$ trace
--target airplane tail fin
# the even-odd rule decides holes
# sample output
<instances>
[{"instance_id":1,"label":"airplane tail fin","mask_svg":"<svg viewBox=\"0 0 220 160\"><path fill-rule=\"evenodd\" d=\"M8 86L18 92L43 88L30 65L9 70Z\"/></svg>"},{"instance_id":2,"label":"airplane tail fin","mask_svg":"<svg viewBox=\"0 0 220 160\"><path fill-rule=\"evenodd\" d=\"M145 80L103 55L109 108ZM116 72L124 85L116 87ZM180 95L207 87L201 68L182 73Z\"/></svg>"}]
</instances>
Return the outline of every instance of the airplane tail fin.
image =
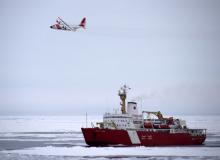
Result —
<instances>
[{"instance_id":1,"label":"airplane tail fin","mask_svg":"<svg viewBox=\"0 0 220 160\"><path fill-rule=\"evenodd\" d=\"M84 17L79 25L80 26L84 28L85 30L86 26L86 18Z\"/></svg>"}]
</instances>

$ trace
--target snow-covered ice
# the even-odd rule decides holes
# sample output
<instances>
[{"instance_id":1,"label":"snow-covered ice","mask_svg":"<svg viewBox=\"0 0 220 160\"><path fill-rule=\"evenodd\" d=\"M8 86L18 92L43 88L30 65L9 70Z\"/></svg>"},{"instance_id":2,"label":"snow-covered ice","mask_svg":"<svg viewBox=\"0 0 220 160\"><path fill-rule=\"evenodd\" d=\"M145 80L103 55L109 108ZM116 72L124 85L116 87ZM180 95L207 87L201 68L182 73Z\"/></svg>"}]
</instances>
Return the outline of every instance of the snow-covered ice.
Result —
<instances>
[{"instance_id":1,"label":"snow-covered ice","mask_svg":"<svg viewBox=\"0 0 220 160\"><path fill-rule=\"evenodd\" d=\"M31 160L40 159L46 160L55 159L60 160L67 159L86 159L90 158L101 159L107 159L111 158L122 159L175 159L220 159L220 117L216 116L174 116L185 120L190 128L207 128L207 138L204 145L199 146L169 147L89 147L85 144L83 136L81 132L81 128L86 126L85 116L2 116L0 119L0 159L8 160L12 159L19 160L27 159ZM100 121L103 117L99 116L88 116L88 126L92 122Z\"/></svg>"},{"instance_id":2,"label":"snow-covered ice","mask_svg":"<svg viewBox=\"0 0 220 160\"><path fill-rule=\"evenodd\" d=\"M47 155L68 156L73 156L77 157L84 156L88 156L92 157L97 156L129 156L181 156L179 157L186 156L203 156L201 157L208 156L216 156L220 157L219 147L205 148L207 147L142 147L144 146L136 147L84 147L80 146L70 147L55 147L49 146L47 147L39 147L26 149L10 151L4 151L7 153L16 153L32 155Z\"/></svg>"}]
</instances>

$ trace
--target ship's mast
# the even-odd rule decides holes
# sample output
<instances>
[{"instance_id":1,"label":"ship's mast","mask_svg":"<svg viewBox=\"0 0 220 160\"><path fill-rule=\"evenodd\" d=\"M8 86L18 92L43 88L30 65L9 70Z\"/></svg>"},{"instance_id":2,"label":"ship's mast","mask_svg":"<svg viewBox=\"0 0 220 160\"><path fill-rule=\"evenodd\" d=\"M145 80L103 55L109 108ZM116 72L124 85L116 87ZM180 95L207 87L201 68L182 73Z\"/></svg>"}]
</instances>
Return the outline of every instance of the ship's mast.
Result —
<instances>
[{"instance_id":1,"label":"ship's mast","mask_svg":"<svg viewBox=\"0 0 220 160\"><path fill-rule=\"evenodd\" d=\"M122 114L126 114L126 102L127 92L130 88L128 86L124 85L123 88L122 86L118 92L119 97L120 96L121 101L120 106L121 104L121 110Z\"/></svg>"}]
</instances>

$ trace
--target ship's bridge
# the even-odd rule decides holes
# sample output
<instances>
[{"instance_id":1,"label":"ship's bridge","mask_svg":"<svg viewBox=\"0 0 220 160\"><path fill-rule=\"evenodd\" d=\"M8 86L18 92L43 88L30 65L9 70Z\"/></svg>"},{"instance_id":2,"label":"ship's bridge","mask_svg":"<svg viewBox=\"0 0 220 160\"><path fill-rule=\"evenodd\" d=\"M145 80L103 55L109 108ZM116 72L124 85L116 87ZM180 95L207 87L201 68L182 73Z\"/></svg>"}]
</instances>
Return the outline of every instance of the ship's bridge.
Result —
<instances>
[{"instance_id":1,"label":"ship's bridge","mask_svg":"<svg viewBox=\"0 0 220 160\"><path fill-rule=\"evenodd\" d=\"M105 128L110 128L114 127L112 128L123 129L130 128L134 129L135 127L134 125L132 116L131 116L127 114L117 114L105 113L103 117L104 127Z\"/></svg>"},{"instance_id":2,"label":"ship's bridge","mask_svg":"<svg viewBox=\"0 0 220 160\"><path fill-rule=\"evenodd\" d=\"M135 129L140 128L140 126L142 123L141 117L143 116L139 115L141 116L137 115L133 116L135 115L125 114L120 114L114 113L116 114L109 113L105 113L103 117L103 120L104 128L114 129L118 128L116 129Z\"/></svg>"}]
</instances>

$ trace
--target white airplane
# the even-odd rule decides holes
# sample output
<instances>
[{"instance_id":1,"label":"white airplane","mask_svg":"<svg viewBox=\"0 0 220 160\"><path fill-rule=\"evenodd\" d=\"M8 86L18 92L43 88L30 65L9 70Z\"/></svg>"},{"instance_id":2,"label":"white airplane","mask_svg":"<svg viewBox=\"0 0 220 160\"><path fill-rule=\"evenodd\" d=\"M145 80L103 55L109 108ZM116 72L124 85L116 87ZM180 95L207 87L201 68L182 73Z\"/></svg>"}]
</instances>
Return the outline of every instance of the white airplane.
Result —
<instances>
[{"instance_id":1,"label":"white airplane","mask_svg":"<svg viewBox=\"0 0 220 160\"><path fill-rule=\"evenodd\" d=\"M59 17L58 17L56 21L56 24L50 26L51 29L55 29L69 31L75 31L80 28L86 29L86 18L84 17L79 25L70 25L68 24Z\"/></svg>"}]
</instances>

